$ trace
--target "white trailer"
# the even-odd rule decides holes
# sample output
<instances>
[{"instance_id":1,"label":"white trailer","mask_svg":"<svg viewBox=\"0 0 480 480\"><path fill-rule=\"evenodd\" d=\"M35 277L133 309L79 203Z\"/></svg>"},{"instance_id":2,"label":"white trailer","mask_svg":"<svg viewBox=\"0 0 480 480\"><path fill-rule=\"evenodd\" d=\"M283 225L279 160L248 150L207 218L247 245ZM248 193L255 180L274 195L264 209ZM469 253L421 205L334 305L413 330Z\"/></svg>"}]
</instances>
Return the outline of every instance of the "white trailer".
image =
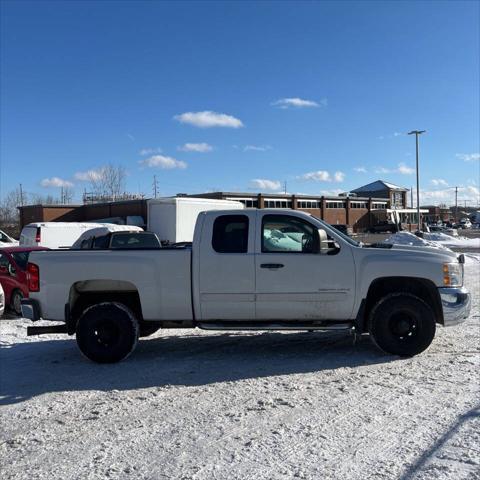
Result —
<instances>
[{"instance_id":1,"label":"white trailer","mask_svg":"<svg viewBox=\"0 0 480 480\"><path fill-rule=\"evenodd\" d=\"M227 200L196 198L188 197L166 197L164 198L152 199L148 201L147 214L147 230L156 233L159 238L162 242L174 243L183 242L192 242L193 238L194 230L198 215L202 212L214 210L226 210L243 209L244 205L240 202Z\"/></svg>"}]
</instances>

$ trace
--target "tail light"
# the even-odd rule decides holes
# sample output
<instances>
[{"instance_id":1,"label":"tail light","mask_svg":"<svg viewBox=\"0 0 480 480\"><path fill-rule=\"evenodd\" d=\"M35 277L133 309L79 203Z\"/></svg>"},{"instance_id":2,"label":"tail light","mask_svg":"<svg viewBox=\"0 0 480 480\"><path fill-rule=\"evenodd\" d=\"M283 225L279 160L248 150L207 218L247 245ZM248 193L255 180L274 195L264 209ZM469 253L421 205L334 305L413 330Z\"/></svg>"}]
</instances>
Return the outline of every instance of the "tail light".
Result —
<instances>
[{"instance_id":1,"label":"tail light","mask_svg":"<svg viewBox=\"0 0 480 480\"><path fill-rule=\"evenodd\" d=\"M35 241L36 243L40 243L41 241L41 227L37 227Z\"/></svg>"},{"instance_id":2,"label":"tail light","mask_svg":"<svg viewBox=\"0 0 480 480\"><path fill-rule=\"evenodd\" d=\"M37 292L40 290L39 277L39 269L38 265L29 262L27 265L27 278L28 288L30 292Z\"/></svg>"}]
</instances>

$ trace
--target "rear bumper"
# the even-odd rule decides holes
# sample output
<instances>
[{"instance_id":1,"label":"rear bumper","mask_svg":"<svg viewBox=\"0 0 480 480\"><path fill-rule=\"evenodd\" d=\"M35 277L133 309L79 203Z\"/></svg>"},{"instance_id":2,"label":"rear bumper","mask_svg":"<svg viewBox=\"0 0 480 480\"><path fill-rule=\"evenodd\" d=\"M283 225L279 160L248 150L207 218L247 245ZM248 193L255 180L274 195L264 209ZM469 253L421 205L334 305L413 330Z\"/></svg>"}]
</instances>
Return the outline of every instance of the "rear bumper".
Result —
<instances>
[{"instance_id":1,"label":"rear bumper","mask_svg":"<svg viewBox=\"0 0 480 480\"><path fill-rule=\"evenodd\" d=\"M458 287L454 288L439 288L439 292L443 309L444 325L445 327L459 324L466 320L470 314L471 306L471 295L465 287Z\"/></svg>"},{"instance_id":2,"label":"rear bumper","mask_svg":"<svg viewBox=\"0 0 480 480\"><path fill-rule=\"evenodd\" d=\"M22 317L27 318L33 321L38 321L41 317L40 307L37 301L32 299L22 299L21 303Z\"/></svg>"}]
</instances>

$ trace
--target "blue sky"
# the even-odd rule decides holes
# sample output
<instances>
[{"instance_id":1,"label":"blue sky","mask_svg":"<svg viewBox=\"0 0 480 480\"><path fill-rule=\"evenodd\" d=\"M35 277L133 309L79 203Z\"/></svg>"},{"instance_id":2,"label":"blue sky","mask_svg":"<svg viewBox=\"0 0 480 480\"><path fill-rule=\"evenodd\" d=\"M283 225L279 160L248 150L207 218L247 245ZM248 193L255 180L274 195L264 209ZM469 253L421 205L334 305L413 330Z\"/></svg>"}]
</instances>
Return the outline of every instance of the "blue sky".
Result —
<instances>
[{"instance_id":1,"label":"blue sky","mask_svg":"<svg viewBox=\"0 0 480 480\"><path fill-rule=\"evenodd\" d=\"M472 2L228 2L80 1L28 2L3 0L1 4L1 196L21 183L26 192L59 195L59 185L73 185L77 201L87 184L88 172L99 172L105 164L121 165L128 171L127 190L151 196L153 175L157 175L161 195L212 190L235 191L277 191L286 180L288 192L314 194L346 191L380 178L407 187L415 184L415 138L404 134L413 129L426 129L420 145L422 203L451 202L455 185L460 187L459 199L477 203L480 173L479 74L479 2Z\"/></svg>"}]
</instances>

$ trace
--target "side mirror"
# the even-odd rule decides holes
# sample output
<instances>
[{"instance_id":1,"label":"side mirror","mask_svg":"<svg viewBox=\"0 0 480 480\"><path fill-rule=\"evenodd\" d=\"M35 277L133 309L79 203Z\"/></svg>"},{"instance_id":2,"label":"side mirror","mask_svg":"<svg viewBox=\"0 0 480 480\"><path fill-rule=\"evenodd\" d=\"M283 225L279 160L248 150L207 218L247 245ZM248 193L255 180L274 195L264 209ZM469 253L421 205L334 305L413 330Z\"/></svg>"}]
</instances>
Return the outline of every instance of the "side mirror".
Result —
<instances>
[{"instance_id":1,"label":"side mirror","mask_svg":"<svg viewBox=\"0 0 480 480\"><path fill-rule=\"evenodd\" d=\"M318 229L319 241L319 252L320 254L324 254L328 253L329 249L327 233L322 229Z\"/></svg>"},{"instance_id":2,"label":"side mirror","mask_svg":"<svg viewBox=\"0 0 480 480\"><path fill-rule=\"evenodd\" d=\"M16 271L14 267L10 264L8 266L8 271L11 276L15 276L16 275Z\"/></svg>"}]
</instances>

